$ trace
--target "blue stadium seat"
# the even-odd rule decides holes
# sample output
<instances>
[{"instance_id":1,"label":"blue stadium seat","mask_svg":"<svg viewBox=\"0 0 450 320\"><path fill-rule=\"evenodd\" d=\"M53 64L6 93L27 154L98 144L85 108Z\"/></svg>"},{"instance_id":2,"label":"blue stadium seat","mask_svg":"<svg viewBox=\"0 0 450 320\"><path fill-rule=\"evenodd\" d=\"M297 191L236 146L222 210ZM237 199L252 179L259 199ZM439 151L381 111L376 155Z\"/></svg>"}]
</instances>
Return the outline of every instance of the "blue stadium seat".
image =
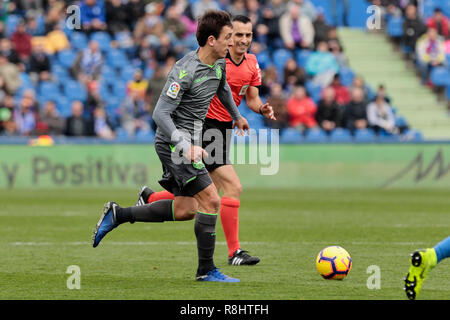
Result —
<instances>
[{"instance_id":1,"label":"blue stadium seat","mask_svg":"<svg viewBox=\"0 0 450 320\"><path fill-rule=\"evenodd\" d=\"M316 103L321 100L322 88L319 84L317 84L311 81L307 81L305 85L307 92L309 95L314 101Z\"/></svg>"},{"instance_id":2,"label":"blue stadium seat","mask_svg":"<svg viewBox=\"0 0 450 320\"><path fill-rule=\"evenodd\" d=\"M118 98L122 99L125 98L126 94L127 85L126 82L122 81L118 81L114 83L112 87L113 95Z\"/></svg>"},{"instance_id":3,"label":"blue stadium seat","mask_svg":"<svg viewBox=\"0 0 450 320\"><path fill-rule=\"evenodd\" d=\"M87 92L83 85L77 81L73 80L71 80L63 84L64 92L66 96L70 100L79 100L83 102L85 102L87 98Z\"/></svg>"},{"instance_id":4,"label":"blue stadium seat","mask_svg":"<svg viewBox=\"0 0 450 320\"><path fill-rule=\"evenodd\" d=\"M305 67L306 63L307 60L311 53L311 51L309 50L296 50L295 55L296 53L296 61L299 66L303 68Z\"/></svg>"},{"instance_id":5,"label":"blue stadium seat","mask_svg":"<svg viewBox=\"0 0 450 320\"><path fill-rule=\"evenodd\" d=\"M288 144L295 143L299 143L303 141L304 139L303 135L302 134L299 130L292 128L289 128L285 129L281 132L280 143L284 143Z\"/></svg>"},{"instance_id":6,"label":"blue stadium seat","mask_svg":"<svg viewBox=\"0 0 450 320\"><path fill-rule=\"evenodd\" d=\"M58 63L52 63L51 66L51 71L52 75L56 78L59 83L62 83L69 80L71 76L66 68Z\"/></svg>"},{"instance_id":7,"label":"blue stadium seat","mask_svg":"<svg viewBox=\"0 0 450 320\"><path fill-rule=\"evenodd\" d=\"M265 69L269 67L272 63L271 59L267 50L263 50L265 51L262 51L256 55L258 62L259 65L261 69Z\"/></svg>"},{"instance_id":8,"label":"blue stadium seat","mask_svg":"<svg viewBox=\"0 0 450 320\"><path fill-rule=\"evenodd\" d=\"M321 143L326 142L328 141L328 137L324 130L323 130L319 128L314 128L306 131L305 140L304 139L305 142L316 143Z\"/></svg>"},{"instance_id":9,"label":"blue stadium seat","mask_svg":"<svg viewBox=\"0 0 450 320\"><path fill-rule=\"evenodd\" d=\"M280 49L276 49L273 53L272 58L272 60L278 72L280 77L283 77L283 70L288 59L293 58L293 53L289 50L281 48Z\"/></svg>"},{"instance_id":10,"label":"blue stadium seat","mask_svg":"<svg viewBox=\"0 0 450 320\"><path fill-rule=\"evenodd\" d=\"M59 97L61 93L60 92L59 86L57 83L49 81L45 81L40 83L38 92L41 97L46 100L55 100Z\"/></svg>"},{"instance_id":11,"label":"blue stadium seat","mask_svg":"<svg viewBox=\"0 0 450 320\"><path fill-rule=\"evenodd\" d=\"M136 133L135 138L135 140L139 142L142 142L153 143L155 135L154 135L153 131L149 130L140 130Z\"/></svg>"},{"instance_id":12,"label":"blue stadium seat","mask_svg":"<svg viewBox=\"0 0 450 320\"><path fill-rule=\"evenodd\" d=\"M74 32L70 34L70 42L73 48L77 50L84 50L88 45L88 38L85 33L81 32Z\"/></svg>"},{"instance_id":13,"label":"blue stadium seat","mask_svg":"<svg viewBox=\"0 0 450 320\"><path fill-rule=\"evenodd\" d=\"M146 67L143 74L144 78L149 79L154 75L154 71L155 71L154 69L150 67Z\"/></svg>"},{"instance_id":14,"label":"blue stadium seat","mask_svg":"<svg viewBox=\"0 0 450 320\"><path fill-rule=\"evenodd\" d=\"M339 77L342 84L342 85L346 86L350 86L353 82L355 75L351 68L341 68L339 72Z\"/></svg>"},{"instance_id":15,"label":"blue stadium seat","mask_svg":"<svg viewBox=\"0 0 450 320\"><path fill-rule=\"evenodd\" d=\"M333 130L330 135L330 142L337 143L344 143L351 142L353 139L350 132L346 129L342 128L337 128Z\"/></svg>"},{"instance_id":16,"label":"blue stadium seat","mask_svg":"<svg viewBox=\"0 0 450 320\"><path fill-rule=\"evenodd\" d=\"M69 49L68 50L64 50L59 52L58 55L58 61L63 67L68 68L72 67L76 59L77 55L78 54L74 51Z\"/></svg>"},{"instance_id":17,"label":"blue stadium seat","mask_svg":"<svg viewBox=\"0 0 450 320\"><path fill-rule=\"evenodd\" d=\"M133 76L137 68L136 68L132 66L125 66L125 67L121 69L120 73L122 80L127 81L129 81L133 79Z\"/></svg>"},{"instance_id":18,"label":"blue stadium seat","mask_svg":"<svg viewBox=\"0 0 450 320\"><path fill-rule=\"evenodd\" d=\"M127 66L129 62L127 57L123 51L116 49L108 50L106 60L107 60L107 64L114 68L122 68L125 66Z\"/></svg>"},{"instance_id":19,"label":"blue stadium seat","mask_svg":"<svg viewBox=\"0 0 450 320\"><path fill-rule=\"evenodd\" d=\"M449 101L450 99L450 83L449 83L446 88L446 96Z\"/></svg>"},{"instance_id":20,"label":"blue stadium seat","mask_svg":"<svg viewBox=\"0 0 450 320\"><path fill-rule=\"evenodd\" d=\"M127 141L131 138L130 137L128 133L124 128L120 127L115 130L116 136L116 140L121 141Z\"/></svg>"},{"instance_id":21,"label":"blue stadium seat","mask_svg":"<svg viewBox=\"0 0 450 320\"><path fill-rule=\"evenodd\" d=\"M14 33L16 29L18 24L22 18L19 15L9 14L5 22L5 26L6 36L9 37Z\"/></svg>"},{"instance_id":22,"label":"blue stadium seat","mask_svg":"<svg viewBox=\"0 0 450 320\"><path fill-rule=\"evenodd\" d=\"M406 118L401 116L396 116L395 119L395 125L398 127L403 127L408 125Z\"/></svg>"},{"instance_id":23,"label":"blue stadium seat","mask_svg":"<svg viewBox=\"0 0 450 320\"><path fill-rule=\"evenodd\" d=\"M386 31L389 36L394 38L401 37L403 34L403 17L399 16L401 17L391 17L388 22L386 27Z\"/></svg>"},{"instance_id":24,"label":"blue stadium seat","mask_svg":"<svg viewBox=\"0 0 450 320\"><path fill-rule=\"evenodd\" d=\"M56 105L57 109L60 113L62 117L67 117L71 115L71 102L68 98L63 95L59 95L55 100Z\"/></svg>"},{"instance_id":25,"label":"blue stadium seat","mask_svg":"<svg viewBox=\"0 0 450 320\"><path fill-rule=\"evenodd\" d=\"M105 52L107 52L111 47L111 36L106 32L98 31L91 34L90 39L91 41L95 41L98 42L99 45L101 50Z\"/></svg>"},{"instance_id":26,"label":"blue stadium seat","mask_svg":"<svg viewBox=\"0 0 450 320\"><path fill-rule=\"evenodd\" d=\"M108 65L103 65L100 74L103 82L104 82L108 84L112 84L116 82L118 80L120 80L120 78L114 68Z\"/></svg>"},{"instance_id":27,"label":"blue stadium seat","mask_svg":"<svg viewBox=\"0 0 450 320\"><path fill-rule=\"evenodd\" d=\"M357 142L370 143L375 142L377 138L373 130L369 129L358 129L360 130L355 130L354 137L354 141Z\"/></svg>"},{"instance_id":28,"label":"blue stadium seat","mask_svg":"<svg viewBox=\"0 0 450 320\"><path fill-rule=\"evenodd\" d=\"M430 76L430 79L433 85L438 86L447 86L450 82L450 72L446 67L440 66L441 67L436 67L432 69Z\"/></svg>"}]
</instances>

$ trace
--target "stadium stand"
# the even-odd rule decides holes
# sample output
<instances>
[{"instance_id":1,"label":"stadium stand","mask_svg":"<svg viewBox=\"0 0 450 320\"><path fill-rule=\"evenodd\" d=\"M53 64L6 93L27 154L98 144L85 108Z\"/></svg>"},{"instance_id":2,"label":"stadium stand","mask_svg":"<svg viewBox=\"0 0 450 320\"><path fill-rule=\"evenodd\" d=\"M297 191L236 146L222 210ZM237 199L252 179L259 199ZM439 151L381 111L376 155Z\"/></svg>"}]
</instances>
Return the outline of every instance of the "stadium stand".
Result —
<instances>
[{"instance_id":1,"label":"stadium stand","mask_svg":"<svg viewBox=\"0 0 450 320\"><path fill-rule=\"evenodd\" d=\"M14 113L24 92L31 89L35 94L34 112L36 119L36 126L25 135L33 136L48 133L42 115L42 107L49 101L53 101L61 117L69 119L73 102L81 101L84 106L83 116L94 126L96 121L95 108L103 108L114 134L102 137L124 142L128 140L144 142L152 141L154 134L154 125L151 118L152 106L151 102L161 89L149 85L156 76L155 69L161 69L166 74L176 60L190 50L195 49L195 15L209 2L224 10L232 10L231 1L220 1L174 0L170 1L120 0L42 1L42 7L32 4L32 10L26 11L21 0L12 0L1 3L0 36L11 48L7 51L0 46L0 57L6 57L8 61L0 62L0 136L15 137L23 135L18 129ZM243 10L255 21L253 52L257 55L263 74L262 96L265 100L270 96L274 79L282 85L283 94L289 99L295 99L292 92L303 86L316 107L322 97L323 89L331 85L335 74L339 78L341 85L351 90L359 70L353 70L345 63L346 55L333 27L363 28L366 23L368 1L354 1L347 11L341 1L319 0L289 0L275 6L271 0L252 2L253 11ZM312 57L317 57L317 46L296 46L288 48L282 39L279 26L282 14L288 14L293 6L299 9L301 17L311 23L319 16L323 18L328 32L323 40L330 52L323 55L335 70L318 80L310 75L293 77L285 75L286 62L293 59L302 72ZM260 115L252 113L244 103L240 108L254 129L272 127L285 129L281 136L281 142L351 142L394 141L391 136L376 135L370 127L352 134L345 128L339 127L331 132L324 132L319 124L301 132L292 128L286 128L287 121L276 123L265 121ZM34 47L39 43L44 45L50 64L51 76L49 80L33 82L30 77L30 61L25 56L15 61L13 55L19 49L12 39L18 30L31 38ZM124 128L123 113L129 103L139 107L140 113L137 117L147 122L132 134ZM447 99L450 95L449 70L444 67L432 71L431 82L445 88ZM403 15L392 17L387 13L387 33L392 37L401 37L403 33ZM449 6L448 1L435 0L431 6L429 0L423 10L423 19L431 17L438 1L442 7L442 11L448 15ZM75 20L67 14L66 7L77 4L81 10L81 20L79 25L73 25ZM17 72L20 79L17 88L8 83ZM367 103L375 97L375 90L367 85L370 98ZM137 69L143 74L144 80L135 80ZM16 105L5 103L5 97L12 97ZM408 135L414 139L423 139L420 134ZM140 88L144 94L135 95L135 87ZM346 107L344 103L339 105L342 115ZM18 28L22 23L26 26L24 33ZM98 51L90 47L94 43L99 47ZM100 137L93 129L86 131ZM32 21L37 21L38 27L33 27ZM402 118L404 125L409 120Z\"/></svg>"}]
</instances>

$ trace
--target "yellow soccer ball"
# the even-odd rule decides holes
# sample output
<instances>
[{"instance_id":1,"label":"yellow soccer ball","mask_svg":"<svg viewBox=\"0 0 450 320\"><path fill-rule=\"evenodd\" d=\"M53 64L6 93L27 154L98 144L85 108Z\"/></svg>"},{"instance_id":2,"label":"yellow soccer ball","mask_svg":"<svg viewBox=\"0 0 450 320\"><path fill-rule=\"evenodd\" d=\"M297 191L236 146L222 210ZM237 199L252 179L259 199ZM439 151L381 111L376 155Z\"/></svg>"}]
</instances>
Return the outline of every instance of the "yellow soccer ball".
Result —
<instances>
[{"instance_id":1,"label":"yellow soccer ball","mask_svg":"<svg viewBox=\"0 0 450 320\"><path fill-rule=\"evenodd\" d=\"M352 267L352 262L350 254L343 248L339 246L329 246L320 251L316 259L316 267L319 273L324 279L328 279L341 280L345 278L349 273Z\"/></svg>"}]
</instances>

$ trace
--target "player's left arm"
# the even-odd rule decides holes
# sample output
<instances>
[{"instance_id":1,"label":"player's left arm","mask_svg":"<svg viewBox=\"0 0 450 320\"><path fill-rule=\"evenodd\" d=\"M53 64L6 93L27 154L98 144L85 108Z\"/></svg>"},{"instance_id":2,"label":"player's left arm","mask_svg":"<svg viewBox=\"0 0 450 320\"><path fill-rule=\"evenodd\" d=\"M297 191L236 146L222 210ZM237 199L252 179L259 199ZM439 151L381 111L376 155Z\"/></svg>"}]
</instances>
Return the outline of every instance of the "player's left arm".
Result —
<instances>
[{"instance_id":1,"label":"player's left arm","mask_svg":"<svg viewBox=\"0 0 450 320\"><path fill-rule=\"evenodd\" d=\"M273 107L268 103L263 103L263 102L260 97L258 87L252 86L250 86L247 90L246 95L246 99L248 107L253 111L261 114L265 117L272 120L276 120L275 116L274 115Z\"/></svg>"}]
</instances>

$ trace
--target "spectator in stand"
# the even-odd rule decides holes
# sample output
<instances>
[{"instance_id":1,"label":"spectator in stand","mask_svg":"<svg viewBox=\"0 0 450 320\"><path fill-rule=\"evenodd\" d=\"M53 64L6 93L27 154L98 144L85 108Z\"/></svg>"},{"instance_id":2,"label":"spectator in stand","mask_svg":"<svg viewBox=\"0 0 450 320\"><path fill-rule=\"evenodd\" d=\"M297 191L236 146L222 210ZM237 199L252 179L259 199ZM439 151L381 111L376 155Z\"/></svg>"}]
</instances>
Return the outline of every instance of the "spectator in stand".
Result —
<instances>
[{"instance_id":1,"label":"spectator in stand","mask_svg":"<svg viewBox=\"0 0 450 320\"><path fill-rule=\"evenodd\" d=\"M31 44L31 36L26 29L26 25L24 21L20 21L17 27L15 32L12 34L11 39L14 48L18 54L22 62L27 62L31 54L32 45Z\"/></svg>"},{"instance_id":2,"label":"spectator in stand","mask_svg":"<svg viewBox=\"0 0 450 320\"><path fill-rule=\"evenodd\" d=\"M17 131L20 135L28 136L32 134L36 127L37 119L35 112L33 110L33 100L27 97L23 97L20 102L19 109L15 110L13 118L16 125Z\"/></svg>"},{"instance_id":3,"label":"spectator in stand","mask_svg":"<svg viewBox=\"0 0 450 320\"><path fill-rule=\"evenodd\" d=\"M121 125L127 132L130 137L134 137L137 131L150 131L150 113L149 106L144 100L139 98L138 93L133 92L127 96L121 106Z\"/></svg>"},{"instance_id":4,"label":"spectator in stand","mask_svg":"<svg viewBox=\"0 0 450 320\"><path fill-rule=\"evenodd\" d=\"M66 120L65 126L65 130L64 135L74 137L87 136L94 136L94 128L93 121L89 119L83 117L84 109L84 104L80 101L73 101L71 108L71 114Z\"/></svg>"},{"instance_id":5,"label":"spectator in stand","mask_svg":"<svg viewBox=\"0 0 450 320\"><path fill-rule=\"evenodd\" d=\"M6 56L0 53L0 77L4 78L5 83L5 87L8 94L15 94L21 84L20 71L18 67L14 64L9 62Z\"/></svg>"},{"instance_id":6,"label":"spectator in stand","mask_svg":"<svg viewBox=\"0 0 450 320\"><path fill-rule=\"evenodd\" d=\"M12 46L11 41L7 38L4 38L0 39L0 53L7 57L8 61L14 64L18 64L21 62L18 54L16 50L12 48Z\"/></svg>"},{"instance_id":7,"label":"spectator in stand","mask_svg":"<svg viewBox=\"0 0 450 320\"><path fill-rule=\"evenodd\" d=\"M145 15L138 20L135 27L133 36L135 40L135 43L141 43L142 38L147 38L151 47L159 45L159 38L164 32L164 22L160 15L162 10L162 6L152 2L145 6Z\"/></svg>"},{"instance_id":8,"label":"spectator in stand","mask_svg":"<svg viewBox=\"0 0 450 320\"><path fill-rule=\"evenodd\" d=\"M99 86L99 82L95 80L91 80L86 83L87 92L87 97L84 110L92 117L96 109L100 108L104 108L106 104L102 97L101 96Z\"/></svg>"},{"instance_id":9,"label":"spectator in stand","mask_svg":"<svg viewBox=\"0 0 450 320\"><path fill-rule=\"evenodd\" d=\"M107 0L106 5L106 13L105 15L106 19L106 23L108 31L112 36L120 32L129 32L130 30L128 23L128 18L126 9L126 5L120 0Z\"/></svg>"},{"instance_id":10,"label":"spectator in stand","mask_svg":"<svg viewBox=\"0 0 450 320\"><path fill-rule=\"evenodd\" d=\"M351 91L355 88L360 88L363 92L364 97L364 101L367 105L370 101L369 92L368 88L365 83L364 79L360 76L359 75L355 75L353 79L353 81L349 89Z\"/></svg>"},{"instance_id":11,"label":"spectator in stand","mask_svg":"<svg viewBox=\"0 0 450 320\"><path fill-rule=\"evenodd\" d=\"M297 129L304 133L306 131L317 126L317 122L315 118L315 115L317 111L317 107L313 100L309 97L307 95L306 89L302 86L298 86L293 89L291 97L287 100L287 110L289 114L289 126Z\"/></svg>"},{"instance_id":12,"label":"spectator in stand","mask_svg":"<svg viewBox=\"0 0 450 320\"><path fill-rule=\"evenodd\" d=\"M355 130L364 129L368 128L367 117L367 105L364 101L364 95L363 91L359 88L354 88L352 91L352 99L349 104L345 105L343 116L343 123L344 127L348 129L354 135Z\"/></svg>"},{"instance_id":13,"label":"spectator in stand","mask_svg":"<svg viewBox=\"0 0 450 320\"><path fill-rule=\"evenodd\" d=\"M285 93L284 93L281 84L275 83L271 88L271 92L267 99L267 103L272 106L274 113L275 120L264 118L266 125L272 128L281 130L289 126L289 114L286 107L287 103L287 98Z\"/></svg>"},{"instance_id":14,"label":"spectator in stand","mask_svg":"<svg viewBox=\"0 0 450 320\"><path fill-rule=\"evenodd\" d=\"M166 82L167 78L167 74L164 68L157 64L154 68L154 72L153 76L149 79L147 88L146 92L145 99L150 115L153 115L153 112L156 106L156 104L162 92ZM151 125L153 130L156 131L156 126L152 118Z\"/></svg>"},{"instance_id":15,"label":"spectator in stand","mask_svg":"<svg viewBox=\"0 0 450 320\"><path fill-rule=\"evenodd\" d=\"M101 51L98 43L93 40L89 42L89 47L84 50L79 52L73 67L72 66L72 71L76 78L81 82L85 84L90 80L97 79L103 65L104 61L103 53Z\"/></svg>"},{"instance_id":16,"label":"spectator in stand","mask_svg":"<svg viewBox=\"0 0 450 320\"><path fill-rule=\"evenodd\" d=\"M46 38L48 46L52 53L56 53L70 48L71 45L67 36L62 30L62 26L60 25L56 25L53 30L47 33Z\"/></svg>"},{"instance_id":17,"label":"spectator in stand","mask_svg":"<svg viewBox=\"0 0 450 320\"><path fill-rule=\"evenodd\" d=\"M210 0L199 0L194 3L193 8L193 13L195 20L199 20L197 19L204 14L207 10L219 10L221 9L217 2L218 1Z\"/></svg>"},{"instance_id":18,"label":"spectator in stand","mask_svg":"<svg viewBox=\"0 0 450 320\"><path fill-rule=\"evenodd\" d=\"M314 28L310 18L302 13L300 7L296 4L291 4L287 12L282 15L280 19L280 33L284 43L285 47L291 50L297 48L308 49L312 48L314 40Z\"/></svg>"},{"instance_id":19,"label":"spectator in stand","mask_svg":"<svg viewBox=\"0 0 450 320\"><path fill-rule=\"evenodd\" d=\"M229 2L231 2L227 7L226 11L233 17L238 15L242 15L246 16L247 15L246 2L245 0L232 0Z\"/></svg>"},{"instance_id":20,"label":"spectator in stand","mask_svg":"<svg viewBox=\"0 0 450 320\"><path fill-rule=\"evenodd\" d=\"M335 99L339 106L343 106L347 105L350 101L351 99L351 95L349 89L341 83L340 79L339 74L335 74L335 75L331 84L330 83L330 87L334 90L335 94Z\"/></svg>"},{"instance_id":21,"label":"spectator in stand","mask_svg":"<svg viewBox=\"0 0 450 320\"><path fill-rule=\"evenodd\" d=\"M7 92L5 80L0 76L0 101L4 101L2 100L7 96Z\"/></svg>"},{"instance_id":22,"label":"spectator in stand","mask_svg":"<svg viewBox=\"0 0 450 320\"><path fill-rule=\"evenodd\" d=\"M318 13L316 7L312 4L310 0L289 0L287 5L289 10L290 5L295 5L299 7L302 13L303 14L307 16L312 22L316 20Z\"/></svg>"},{"instance_id":23,"label":"spectator in stand","mask_svg":"<svg viewBox=\"0 0 450 320\"><path fill-rule=\"evenodd\" d=\"M115 134L113 130L112 129L112 125L105 111L105 109L100 107L101 108L96 108L94 111L94 131L96 136L101 138L110 140L115 138Z\"/></svg>"},{"instance_id":24,"label":"spectator in stand","mask_svg":"<svg viewBox=\"0 0 450 320\"><path fill-rule=\"evenodd\" d=\"M273 66L271 66L262 71L262 83L260 89L260 93L262 97L269 95L271 91L272 86L277 83L278 83L278 76L277 69Z\"/></svg>"},{"instance_id":25,"label":"spectator in stand","mask_svg":"<svg viewBox=\"0 0 450 320\"><path fill-rule=\"evenodd\" d=\"M106 22L106 12L104 2L103 0L81 0L80 6L81 20L81 25L83 30L89 34L96 31L106 31L107 27Z\"/></svg>"},{"instance_id":26,"label":"spectator in stand","mask_svg":"<svg viewBox=\"0 0 450 320\"><path fill-rule=\"evenodd\" d=\"M35 85L42 81L49 81L51 78L51 63L49 57L45 54L44 48L42 44L39 44L34 47L30 59L30 65L29 70L31 79Z\"/></svg>"},{"instance_id":27,"label":"spectator in stand","mask_svg":"<svg viewBox=\"0 0 450 320\"><path fill-rule=\"evenodd\" d=\"M52 31L57 27L55 26L61 25L61 22L64 23L66 16L65 5L63 2L59 1L54 1L50 4L49 2L49 8L46 14L45 21L45 33L47 34Z\"/></svg>"},{"instance_id":28,"label":"spectator in stand","mask_svg":"<svg viewBox=\"0 0 450 320\"><path fill-rule=\"evenodd\" d=\"M142 100L144 100L148 85L148 80L144 79L143 72L140 70L136 70L133 77L133 80L129 81L127 85L127 93L128 95L132 95L136 94L137 95L137 99Z\"/></svg>"},{"instance_id":29,"label":"spectator in stand","mask_svg":"<svg viewBox=\"0 0 450 320\"><path fill-rule=\"evenodd\" d=\"M17 127L13 117L16 107L14 97L10 95L6 95L2 101L0 105L0 133L8 136L15 135L17 130Z\"/></svg>"},{"instance_id":30,"label":"spectator in stand","mask_svg":"<svg viewBox=\"0 0 450 320\"><path fill-rule=\"evenodd\" d=\"M291 89L295 86L301 85L303 86L305 84L306 80L306 75L304 69L299 67L295 59L291 58L286 63L285 67L283 71L284 78L283 83L283 88L287 91L291 91Z\"/></svg>"},{"instance_id":31,"label":"spectator in stand","mask_svg":"<svg viewBox=\"0 0 450 320\"><path fill-rule=\"evenodd\" d=\"M130 30L133 30L135 26L137 21L144 15L146 3L144 1L140 0L129 0L126 4L126 6L125 10L127 14L128 19L128 23L127 23L130 28Z\"/></svg>"},{"instance_id":32,"label":"spectator in stand","mask_svg":"<svg viewBox=\"0 0 450 320\"><path fill-rule=\"evenodd\" d=\"M433 28L437 30L439 35L447 39L449 38L450 31L449 26L449 19L443 14L441 9L439 8L435 8L433 16L429 18L426 22L427 27L429 28Z\"/></svg>"},{"instance_id":33,"label":"spectator in stand","mask_svg":"<svg viewBox=\"0 0 450 320\"><path fill-rule=\"evenodd\" d=\"M335 99L335 91L330 87L323 89L322 98L318 103L317 112L315 116L317 122L321 128L329 134L336 128L340 126L340 124L342 113L341 107L337 103Z\"/></svg>"},{"instance_id":34,"label":"spectator in stand","mask_svg":"<svg viewBox=\"0 0 450 320\"><path fill-rule=\"evenodd\" d=\"M318 43L322 41L328 41L328 35L331 27L328 24L325 19L324 11L321 7L317 12L317 17L315 21L313 23L315 33L314 42L314 46L317 47Z\"/></svg>"},{"instance_id":35,"label":"spectator in stand","mask_svg":"<svg viewBox=\"0 0 450 320\"><path fill-rule=\"evenodd\" d=\"M40 113L39 121L37 126L39 134L46 134L54 136L57 135L62 135L64 131L65 121L59 113L57 109L54 101L46 101Z\"/></svg>"},{"instance_id":36,"label":"spectator in stand","mask_svg":"<svg viewBox=\"0 0 450 320\"><path fill-rule=\"evenodd\" d=\"M429 77L430 73L434 67L439 66L445 63L445 52L444 39L440 37L437 30L433 28L429 28L426 34L423 35L417 42L416 47L416 51L417 61L421 76L422 82L423 84L432 85L429 81Z\"/></svg>"},{"instance_id":37,"label":"spectator in stand","mask_svg":"<svg viewBox=\"0 0 450 320\"><path fill-rule=\"evenodd\" d=\"M405 12L405 18L403 24L403 31L402 44L407 51L410 58L415 51L416 43L419 38L426 32L426 27L420 18L417 13L417 6L411 4L406 7Z\"/></svg>"},{"instance_id":38,"label":"spectator in stand","mask_svg":"<svg viewBox=\"0 0 450 320\"><path fill-rule=\"evenodd\" d=\"M334 75L339 72L339 65L334 55L329 52L329 48L327 42L321 40L317 47L317 51L313 52L308 58L306 62L305 69L308 75L313 78L313 82L320 85L324 87L329 85L333 79Z\"/></svg>"},{"instance_id":39,"label":"spectator in stand","mask_svg":"<svg viewBox=\"0 0 450 320\"><path fill-rule=\"evenodd\" d=\"M376 134L384 133L391 134L398 134L398 129L395 125L395 117L391 107L386 101L383 95L378 95L375 99L375 101L371 102L367 107L367 115L368 125L374 130Z\"/></svg>"},{"instance_id":40,"label":"spectator in stand","mask_svg":"<svg viewBox=\"0 0 450 320\"><path fill-rule=\"evenodd\" d=\"M158 42L160 42L153 49L154 53L154 57L159 64L164 64L162 63L166 62L169 57L178 57L181 53L181 49L180 47L178 48L180 51L177 51L173 46L170 37L166 34L164 33L159 36Z\"/></svg>"},{"instance_id":41,"label":"spectator in stand","mask_svg":"<svg viewBox=\"0 0 450 320\"><path fill-rule=\"evenodd\" d=\"M272 48L278 48L285 47L280 33L280 17L284 14L286 10L286 6L283 0L271 0L262 8L261 13L260 21L255 25L255 40L260 43L266 47L269 46Z\"/></svg>"}]
</instances>

